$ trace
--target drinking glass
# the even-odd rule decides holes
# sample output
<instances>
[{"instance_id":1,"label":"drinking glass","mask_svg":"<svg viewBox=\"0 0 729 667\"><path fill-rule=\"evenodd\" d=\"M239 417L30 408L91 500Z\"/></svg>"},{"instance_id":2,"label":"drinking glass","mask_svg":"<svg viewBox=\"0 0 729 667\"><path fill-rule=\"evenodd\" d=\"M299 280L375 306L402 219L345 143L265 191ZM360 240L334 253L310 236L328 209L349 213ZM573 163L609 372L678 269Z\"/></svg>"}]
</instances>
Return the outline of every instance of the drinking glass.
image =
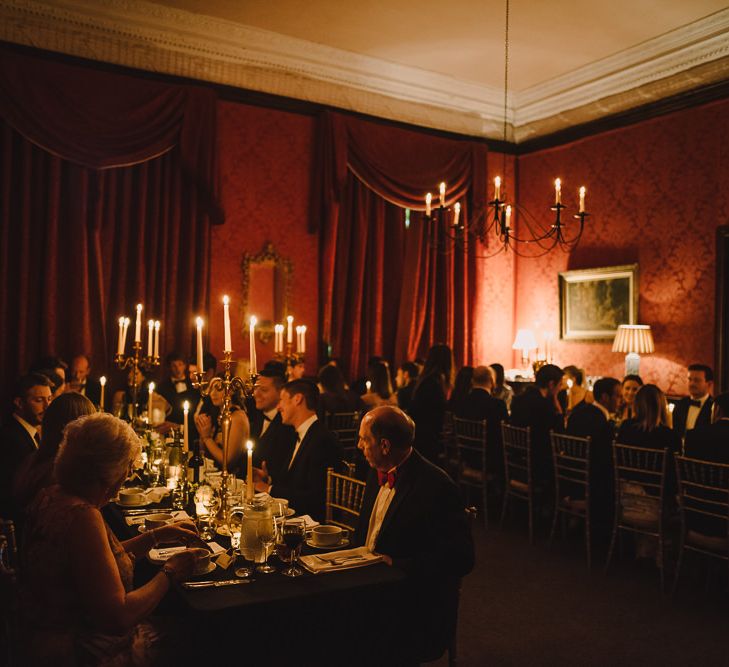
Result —
<instances>
[{"instance_id":1,"label":"drinking glass","mask_svg":"<svg viewBox=\"0 0 729 667\"><path fill-rule=\"evenodd\" d=\"M204 485L198 488L195 494L196 512L198 520L198 527L201 539L208 541L214 539L215 516L219 508L219 500L213 489L210 486Z\"/></svg>"},{"instance_id":2,"label":"drinking glass","mask_svg":"<svg viewBox=\"0 0 729 667\"><path fill-rule=\"evenodd\" d=\"M241 547L241 539L244 526L244 513L242 507L236 507L231 510L228 520L228 526L231 542L231 548L235 556L241 556L244 560L243 565L235 570L236 576L243 578L252 577L254 569L245 564L246 555Z\"/></svg>"},{"instance_id":3,"label":"drinking glass","mask_svg":"<svg viewBox=\"0 0 729 667\"><path fill-rule=\"evenodd\" d=\"M283 570L282 574L286 576L293 577L301 576L304 572L296 564L305 536L305 524L301 519L288 520L284 520L282 531L282 536L283 542L289 552L289 567Z\"/></svg>"},{"instance_id":4,"label":"drinking glass","mask_svg":"<svg viewBox=\"0 0 729 667\"><path fill-rule=\"evenodd\" d=\"M275 521L273 517L266 517L258 520L257 525L257 537L262 546L262 555L263 561L256 569L257 572L268 574L276 572L276 568L272 566L267 562L272 548L277 540Z\"/></svg>"}]
</instances>

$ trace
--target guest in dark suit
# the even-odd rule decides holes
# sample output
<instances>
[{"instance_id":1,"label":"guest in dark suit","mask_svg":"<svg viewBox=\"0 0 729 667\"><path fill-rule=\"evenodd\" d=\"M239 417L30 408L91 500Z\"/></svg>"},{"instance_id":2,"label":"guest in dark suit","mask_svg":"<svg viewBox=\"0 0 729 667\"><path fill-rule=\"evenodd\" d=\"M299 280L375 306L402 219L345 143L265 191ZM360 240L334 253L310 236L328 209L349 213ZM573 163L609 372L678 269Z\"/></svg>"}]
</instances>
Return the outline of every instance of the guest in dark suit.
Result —
<instances>
[{"instance_id":1,"label":"guest in dark suit","mask_svg":"<svg viewBox=\"0 0 729 667\"><path fill-rule=\"evenodd\" d=\"M456 375L453 389L446 403L446 409L453 414L459 413L466 398L470 393L473 386L473 378L474 368L471 366L464 366L459 369Z\"/></svg>"},{"instance_id":2,"label":"guest in dark suit","mask_svg":"<svg viewBox=\"0 0 729 667\"><path fill-rule=\"evenodd\" d=\"M422 457L413 447L415 423L399 408L383 406L371 410L361 421L359 446L371 468L367 483L355 541L384 556L387 562L405 571L407 575L406 592L407 613L393 630L402 653L394 664L433 660L442 655L453 632L460 579L472 569L474 561L473 546L464 506L455 485L445 473Z\"/></svg>"},{"instance_id":3,"label":"guest in dark suit","mask_svg":"<svg viewBox=\"0 0 729 667\"><path fill-rule=\"evenodd\" d=\"M413 392L419 373L418 366L412 362L405 362L398 368L395 380L397 391L398 406L406 412L409 412Z\"/></svg>"},{"instance_id":4,"label":"guest in dark suit","mask_svg":"<svg viewBox=\"0 0 729 667\"><path fill-rule=\"evenodd\" d=\"M296 432L292 426L283 424L281 414L278 409L281 391L286 382L283 372L273 368L265 368L259 373L253 392L255 408L251 415L251 436L256 442L253 457L254 467L261 468L265 465L274 479L281 479L285 473L296 441Z\"/></svg>"},{"instance_id":5,"label":"guest in dark suit","mask_svg":"<svg viewBox=\"0 0 729 667\"><path fill-rule=\"evenodd\" d=\"M634 406L636 418L625 421L620 427L616 439L619 444L623 444L651 449L663 449L667 447L674 453L679 453L681 445L681 439L677 432L669 427L670 421L665 395L656 385L647 384L640 388L636 395ZM674 468L669 464L669 472Z\"/></svg>"},{"instance_id":6,"label":"guest in dark suit","mask_svg":"<svg viewBox=\"0 0 729 667\"><path fill-rule=\"evenodd\" d=\"M564 428L564 415L557 397L563 386L564 375L562 369L552 364L546 364L537 371L534 385L527 387L523 393L513 398L510 422L515 426L531 428L533 472L538 481L551 481L552 472L550 431L562 432Z\"/></svg>"},{"instance_id":7,"label":"guest in dark suit","mask_svg":"<svg viewBox=\"0 0 729 667\"><path fill-rule=\"evenodd\" d=\"M0 517L10 517L12 512L11 492L13 479L26 457L36 451L40 443L40 428L44 414L51 401L51 383L46 376L38 373L31 373L18 380L13 393L13 411L0 430Z\"/></svg>"},{"instance_id":8,"label":"guest in dark suit","mask_svg":"<svg viewBox=\"0 0 729 667\"><path fill-rule=\"evenodd\" d=\"M673 412L673 429L680 437L684 437L688 431L698 427L707 426L711 423L712 406L713 402L711 395L713 387L713 370L708 366L701 364L693 364L688 367L688 376L689 396L682 399L677 403Z\"/></svg>"},{"instance_id":9,"label":"guest in dark suit","mask_svg":"<svg viewBox=\"0 0 729 667\"><path fill-rule=\"evenodd\" d=\"M319 399L318 416L324 420L326 413L341 413L358 411L363 407L359 396L347 388L344 377L338 367L328 363L320 369L317 376L320 393Z\"/></svg>"},{"instance_id":10,"label":"guest in dark suit","mask_svg":"<svg viewBox=\"0 0 729 667\"><path fill-rule=\"evenodd\" d=\"M600 379L594 384L593 391L594 402L590 403L583 401L575 406L568 420L566 432L570 435L591 438L590 456L591 460L591 515L595 521L603 530L597 531L605 538L609 533L612 504L613 471L612 460L612 445L615 435L615 428L611 418L619 406L622 394L620 381L615 378L606 377Z\"/></svg>"},{"instance_id":11,"label":"guest in dark suit","mask_svg":"<svg viewBox=\"0 0 729 667\"><path fill-rule=\"evenodd\" d=\"M200 399L200 394L193 386L189 377L187 361L183 355L173 351L167 355L165 361L168 371L167 377L157 387L156 392L164 398L171 407L171 411L167 417L167 421L171 426L182 425L184 417L184 401L188 402L193 413Z\"/></svg>"},{"instance_id":12,"label":"guest in dark suit","mask_svg":"<svg viewBox=\"0 0 729 667\"><path fill-rule=\"evenodd\" d=\"M508 421L508 413L504 401L493 397L491 393L495 383L494 373L490 367L484 366L478 366L473 370L472 379L472 389L456 408L455 417L477 421L487 420L487 466L490 473L500 476L503 472L503 457L501 423ZM481 467L479 463L473 467Z\"/></svg>"},{"instance_id":13,"label":"guest in dark suit","mask_svg":"<svg viewBox=\"0 0 729 667\"><path fill-rule=\"evenodd\" d=\"M72 359L70 367L70 375L69 390L85 396L96 406L100 406L101 392L101 386L100 382L90 376L91 369L89 360L87 356L83 354L79 354Z\"/></svg>"},{"instance_id":14,"label":"guest in dark suit","mask_svg":"<svg viewBox=\"0 0 729 667\"><path fill-rule=\"evenodd\" d=\"M335 435L328 431L317 417L318 388L312 382L305 380L295 380L287 383L282 388L279 406L283 424L292 426L296 431L296 443L285 470L277 479L265 464L255 470L256 490L267 492L274 496L286 498L299 515L308 514L318 520L323 520L325 512L326 482L327 468L336 466L342 459L342 452Z\"/></svg>"},{"instance_id":15,"label":"guest in dark suit","mask_svg":"<svg viewBox=\"0 0 729 667\"><path fill-rule=\"evenodd\" d=\"M725 392L714 398L713 417L713 423L707 426L697 427L687 432L685 442L685 455L688 457L716 463L729 464L729 393Z\"/></svg>"},{"instance_id":16,"label":"guest in dark suit","mask_svg":"<svg viewBox=\"0 0 729 667\"><path fill-rule=\"evenodd\" d=\"M430 348L423 370L419 377L414 389L409 413L416 425L414 448L432 462L437 462L442 449L441 435L446 407L447 394L453 382L453 360L451 348L443 344L436 344Z\"/></svg>"}]
</instances>

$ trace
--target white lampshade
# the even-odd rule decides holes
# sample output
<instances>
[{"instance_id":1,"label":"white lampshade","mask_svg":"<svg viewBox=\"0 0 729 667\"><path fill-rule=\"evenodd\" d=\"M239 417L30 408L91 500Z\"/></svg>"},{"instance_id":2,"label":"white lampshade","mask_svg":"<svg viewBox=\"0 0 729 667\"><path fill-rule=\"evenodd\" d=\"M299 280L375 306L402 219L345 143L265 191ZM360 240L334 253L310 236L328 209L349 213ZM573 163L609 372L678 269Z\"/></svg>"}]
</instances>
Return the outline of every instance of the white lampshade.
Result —
<instances>
[{"instance_id":1,"label":"white lampshade","mask_svg":"<svg viewBox=\"0 0 729 667\"><path fill-rule=\"evenodd\" d=\"M532 330L528 329L519 329L511 349L526 351L538 348L535 336Z\"/></svg>"},{"instance_id":2,"label":"white lampshade","mask_svg":"<svg viewBox=\"0 0 729 667\"><path fill-rule=\"evenodd\" d=\"M645 354L653 353L655 348L650 325L620 325L613 343L612 351L615 352Z\"/></svg>"}]
</instances>

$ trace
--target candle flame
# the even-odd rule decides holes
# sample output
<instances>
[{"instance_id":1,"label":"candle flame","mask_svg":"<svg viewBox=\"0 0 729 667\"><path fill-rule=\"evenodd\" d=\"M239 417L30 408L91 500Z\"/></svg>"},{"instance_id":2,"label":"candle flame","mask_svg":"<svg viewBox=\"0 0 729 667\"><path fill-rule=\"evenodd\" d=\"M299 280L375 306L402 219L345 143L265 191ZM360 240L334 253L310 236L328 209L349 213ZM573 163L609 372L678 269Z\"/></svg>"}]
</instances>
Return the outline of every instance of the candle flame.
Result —
<instances>
[{"instance_id":1,"label":"candle flame","mask_svg":"<svg viewBox=\"0 0 729 667\"><path fill-rule=\"evenodd\" d=\"M246 448L248 451L252 451L253 449L253 442L250 440L249 439L246 443Z\"/></svg>"},{"instance_id":2,"label":"candle flame","mask_svg":"<svg viewBox=\"0 0 729 667\"><path fill-rule=\"evenodd\" d=\"M499 188L501 184L501 178L502 177L498 176L494 178L494 183L497 189L498 188Z\"/></svg>"},{"instance_id":3,"label":"candle flame","mask_svg":"<svg viewBox=\"0 0 729 667\"><path fill-rule=\"evenodd\" d=\"M141 312L143 308L142 304L140 303L136 305L136 310L139 312Z\"/></svg>"},{"instance_id":4,"label":"candle flame","mask_svg":"<svg viewBox=\"0 0 729 667\"><path fill-rule=\"evenodd\" d=\"M445 194L446 186L445 182L441 182L439 186L439 192L442 196L443 195Z\"/></svg>"},{"instance_id":5,"label":"candle flame","mask_svg":"<svg viewBox=\"0 0 729 667\"><path fill-rule=\"evenodd\" d=\"M224 305L228 305L229 303L229 299L228 295L224 295L223 297L223 301Z\"/></svg>"},{"instance_id":6,"label":"candle flame","mask_svg":"<svg viewBox=\"0 0 729 667\"><path fill-rule=\"evenodd\" d=\"M158 319L154 324L155 330L159 330L161 325L161 323Z\"/></svg>"},{"instance_id":7,"label":"candle flame","mask_svg":"<svg viewBox=\"0 0 729 667\"><path fill-rule=\"evenodd\" d=\"M579 192L580 196L583 197L586 193L586 188L587 187L584 186L580 187Z\"/></svg>"},{"instance_id":8,"label":"candle flame","mask_svg":"<svg viewBox=\"0 0 729 667\"><path fill-rule=\"evenodd\" d=\"M118 321L120 326L123 326L125 322L125 317L121 316Z\"/></svg>"},{"instance_id":9,"label":"candle flame","mask_svg":"<svg viewBox=\"0 0 729 667\"><path fill-rule=\"evenodd\" d=\"M288 317L287 315L287 321L290 323L292 323L294 319L293 316L289 315Z\"/></svg>"},{"instance_id":10,"label":"candle flame","mask_svg":"<svg viewBox=\"0 0 729 667\"><path fill-rule=\"evenodd\" d=\"M561 180L562 179L559 178L555 179L555 188L556 190L560 190L561 188Z\"/></svg>"},{"instance_id":11,"label":"candle flame","mask_svg":"<svg viewBox=\"0 0 729 667\"><path fill-rule=\"evenodd\" d=\"M106 378L105 376L101 376L99 379L99 382L101 386L105 386L106 382Z\"/></svg>"},{"instance_id":12,"label":"candle flame","mask_svg":"<svg viewBox=\"0 0 729 667\"><path fill-rule=\"evenodd\" d=\"M253 327L255 327L258 321L255 315L252 315L250 319L250 325Z\"/></svg>"},{"instance_id":13,"label":"candle flame","mask_svg":"<svg viewBox=\"0 0 729 667\"><path fill-rule=\"evenodd\" d=\"M147 324L149 328L153 327L154 325L154 320L150 319Z\"/></svg>"},{"instance_id":14,"label":"candle flame","mask_svg":"<svg viewBox=\"0 0 729 667\"><path fill-rule=\"evenodd\" d=\"M128 326L130 322L130 318L126 317L124 319L124 325L127 326Z\"/></svg>"},{"instance_id":15,"label":"candle flame","mask_svg":"<svg viewBox=\"0 0 729 667\"><path fill-rule=\"evenodd\" d=\"M302 325L301 328L302 333L305 333L307 329L306 325Z\"/></svg>"},{"instance_id":16,"label":"candle flame","mask_svg":"<svg viewBox=\"0 0 729 667\"><path fill-rule=\"evenodd\" d=\"M203 318L198 316L196 319L196 324L198 328L202 328L203 324Z\"/></svg>"},{"instance_id":17,"label":"candle flame","mask_svg":"<svg viewBox=\"0 0 729 667\"><path fill-rule=\"evenodd\" d=\"M149 391L150 393L154 391L155 387L156 386L154 382L150 382L149 385Z\"/></svg>"},{"instance_id":18,"label":"candle flame","mask_svg":"<svg viewBox=\"0 0 729 667\"><path fill-rule=\"evenodd\" d=\"M188 401L185 401L183 404L183 409L186 414L189 410L189 405L190 405Z\"/></svg>"}]
</instances>

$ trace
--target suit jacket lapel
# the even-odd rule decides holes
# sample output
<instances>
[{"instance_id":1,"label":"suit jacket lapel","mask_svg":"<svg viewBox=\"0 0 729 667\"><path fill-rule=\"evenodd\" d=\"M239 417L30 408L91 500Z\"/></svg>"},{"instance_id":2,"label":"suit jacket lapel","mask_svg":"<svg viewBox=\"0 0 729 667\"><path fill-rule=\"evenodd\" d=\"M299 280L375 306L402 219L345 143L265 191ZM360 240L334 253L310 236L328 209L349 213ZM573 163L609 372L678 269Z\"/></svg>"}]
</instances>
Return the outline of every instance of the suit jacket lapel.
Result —
<instances>
[{"instance_id":1,"label":"suit jacket lapel","mask_svg":"<svg viewBox=\"0 0 729 667\"><path fill-rule=\"evenodd\" d=\"M386 532L388 526L396 516L399 508L405 498L411 491L415 478L415 469L419 463L415 458L419 456L415 450L413 450L408 460L402 466L399 471L395 495L383 519L379 534L378 539Z\"/></svg>"},{"instance_id":2,"label":"suit jacket lapel","mask_svg":"<svg viewBox=\"0 0 729 667\"><path fill-rule=\"evenodd\" d=\"M311 443L318 434L319 425L319 421L317 418L311 425L307 431L304 438L301 442L298 450L293 460L290 464L289 472L293 472L299 465L305 455L307 450L311 447Z\"/></svg>"}]
</instances>

